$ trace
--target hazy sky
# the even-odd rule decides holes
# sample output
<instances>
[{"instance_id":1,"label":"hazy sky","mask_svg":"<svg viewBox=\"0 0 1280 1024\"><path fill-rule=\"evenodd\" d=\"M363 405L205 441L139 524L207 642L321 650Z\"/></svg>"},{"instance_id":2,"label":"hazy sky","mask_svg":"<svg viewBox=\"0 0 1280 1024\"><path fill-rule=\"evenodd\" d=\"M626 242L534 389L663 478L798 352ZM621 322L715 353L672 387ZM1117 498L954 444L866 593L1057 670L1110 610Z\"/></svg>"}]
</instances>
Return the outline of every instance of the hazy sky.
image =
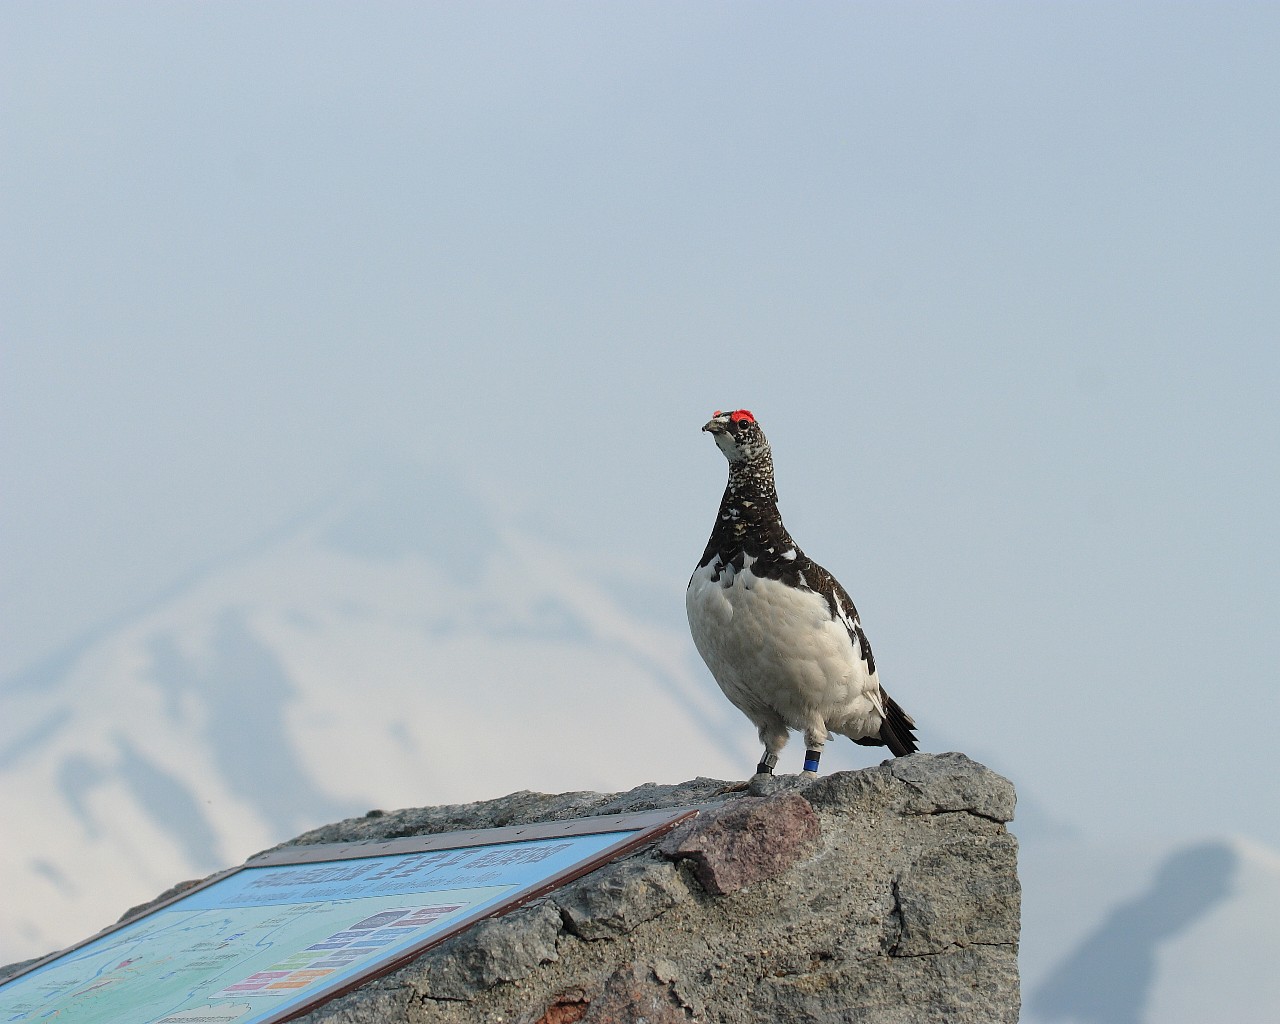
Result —
<instances>
[{"instance_id":1,"label":"hazy sky","mask_svg":"<svg viewBox=\"0 0 1280 1024\"><path fill-rule=\"evenodd\" d=\"M888 687L921 722L986 757L1075 825L1198 834L1233 830L1280 844L1274 811L1278 586L1280 317L1280 6L1272 4L583 4L255 3L6 3L0 7L0 676L13 673L281 523L373 459L411 458L462 466L499 488L510 510L592 557L643 560L671 584L670 617L709 530L725 467L699 427L715 408L752 407L774 443L783 513L801 545L840 576L860 606Z\"/></svg>"}]
</instances>

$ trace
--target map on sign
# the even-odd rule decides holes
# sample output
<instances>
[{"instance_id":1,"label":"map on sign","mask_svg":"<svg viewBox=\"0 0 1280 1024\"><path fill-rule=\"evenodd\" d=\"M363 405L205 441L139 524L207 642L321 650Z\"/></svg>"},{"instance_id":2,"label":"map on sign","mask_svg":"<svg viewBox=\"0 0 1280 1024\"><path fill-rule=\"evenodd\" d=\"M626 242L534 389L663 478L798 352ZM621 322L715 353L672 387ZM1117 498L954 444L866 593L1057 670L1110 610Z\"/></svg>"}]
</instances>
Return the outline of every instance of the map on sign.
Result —
<instances>
[{"instance_id":1,"label":"map on sign","mask_svg":"<svg viewBox=\"0 0 1280 1024\"><path fill-rule=\"evenodd\" d=\"M471 923L533 898L649 840L691 811L680 810L413 838L386 843L296 847L257 859L0 984L0 1022L56 1022L60 1024L260 1024L285 1020L377 974L385 973Z\"/></svg>"}]
</instances>

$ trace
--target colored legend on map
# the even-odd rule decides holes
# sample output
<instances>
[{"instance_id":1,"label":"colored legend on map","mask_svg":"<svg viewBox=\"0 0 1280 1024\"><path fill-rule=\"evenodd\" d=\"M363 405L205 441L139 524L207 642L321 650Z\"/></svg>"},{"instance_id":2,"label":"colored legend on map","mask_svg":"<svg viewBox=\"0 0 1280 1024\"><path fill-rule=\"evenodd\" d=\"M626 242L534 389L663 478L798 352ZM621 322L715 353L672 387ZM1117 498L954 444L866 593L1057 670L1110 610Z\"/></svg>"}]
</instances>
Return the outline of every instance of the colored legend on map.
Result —
<instances>
[{"instance_id":1,"label":"colored legend on map","mask_svg":"<svg viewBox=\"0 0 1280 1024\"><path fill-rule=\"evenodd\" d=\"M452 902L384 911L363 919L329 935L299 952L214 993L212 999L229 999L250 994L279 995L311 985L333 974L337 969L351 967L359 961L374 958L379 950L397 944L463 909L467 904Z\"/></svg>"}]
</instances>

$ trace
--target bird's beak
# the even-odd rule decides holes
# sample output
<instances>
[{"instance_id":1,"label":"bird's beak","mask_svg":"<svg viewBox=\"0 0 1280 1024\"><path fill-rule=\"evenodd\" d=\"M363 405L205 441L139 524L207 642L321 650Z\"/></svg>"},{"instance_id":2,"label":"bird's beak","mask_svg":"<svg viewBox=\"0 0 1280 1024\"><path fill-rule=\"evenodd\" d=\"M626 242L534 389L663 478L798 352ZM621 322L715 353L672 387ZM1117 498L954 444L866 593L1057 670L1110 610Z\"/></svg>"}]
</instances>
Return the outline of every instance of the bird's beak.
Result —
<instances>
[{"instance_id":1,"label":"bird's beak","mask_svg":"<svg viewBox=\"0 0 1280 1024\"><path fill-rule=\"evenodd\" d=\"M702 430L706 432L710 432L714 434L723 433L727 430L725 426L720 420L712 419L703 426Z\"/></svg>"}]
</instances>

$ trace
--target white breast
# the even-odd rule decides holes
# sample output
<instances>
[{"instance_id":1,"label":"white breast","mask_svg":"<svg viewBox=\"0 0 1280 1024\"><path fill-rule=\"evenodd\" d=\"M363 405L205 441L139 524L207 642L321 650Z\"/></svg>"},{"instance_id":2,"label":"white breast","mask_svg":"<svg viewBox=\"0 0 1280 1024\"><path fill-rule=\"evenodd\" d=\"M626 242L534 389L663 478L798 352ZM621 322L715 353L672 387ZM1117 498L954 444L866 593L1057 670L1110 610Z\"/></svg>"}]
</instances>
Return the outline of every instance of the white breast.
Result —
<instances>
[{"instance_id":1,"label":"white breast","mask_svg":"<svg viewBox=\"0 0 1280 1024\"><path fill-rule=\"evenodd\" d=\"M774 710L791 729L803 730L819 725L854 737L876 735L880 724L878 682L855 650L844 622L833 620L827 600L819 593L756 577L745 569L734 574L732 567L720 567L718 559L695 572L685 596L693 642L727 697L759 726L763 712Z\"/></svg>"}]
</instances>

